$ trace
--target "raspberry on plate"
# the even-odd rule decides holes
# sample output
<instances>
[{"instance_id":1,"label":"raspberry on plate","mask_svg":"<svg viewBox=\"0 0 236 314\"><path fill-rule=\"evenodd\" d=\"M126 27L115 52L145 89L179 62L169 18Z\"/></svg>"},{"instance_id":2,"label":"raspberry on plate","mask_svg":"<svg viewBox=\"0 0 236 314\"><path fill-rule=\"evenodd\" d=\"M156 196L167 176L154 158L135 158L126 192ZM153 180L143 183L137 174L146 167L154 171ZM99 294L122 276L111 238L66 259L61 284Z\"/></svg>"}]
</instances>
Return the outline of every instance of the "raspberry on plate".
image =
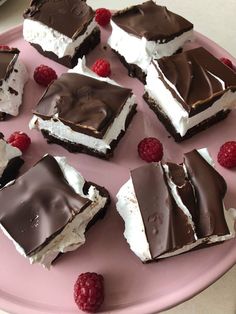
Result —
<instances>
[{"instance_id":1,"label":"raspberry on plate","mask_svg":"<svg viewBox=\"0 0 236 314\"><path fill-rule=\"evenodd\" d=\"M226 168L232 168L236 167L236 141L228 141L221 146L219 151L218 154L217 159L220 165Z\"/></svg>"},{"instance_id":2,"label":"raspberry on plate","mask_svg":"<svg viewBox=\"0 0 236 314\"><path fill-rule=\"evenodd\" d=\"M15 131L17 132L12 133L8 139L7 142L11 145L20 149L22 153L23 152L27 150L31 143L31 141L30 137L26 134L20 131Z\"/></svg>"},{"instance_id":3,"label":"raspberry on plate","mask_svg":"<svg viewBox=\"0 0 236 314\"><path fill-rule=\"evenodd\" d=\"M82 311L91 312L96 312L104 301L104 283L103 285L104 280L102 275L95 273L85 272L87 273L84 273L80 274L74 286L74 298L75 302Z\"/></svg>"},{"instance_id":4,"label":"raspberry on plate","mask_svg":"<svg viewBox=\"0 0 236 314\"><path fill-rule=\"evenodd\" d=\"M102 77L106 77L110 75L111 71L110 67L110 63L105 59L100 58L102 59L97 59L97 60L92 66L92 71L96 73L98 75Z\"/></svg>"},{"instance_id":5,"label":"raspberry on plate","mask_svg":"<svg viewBox=\"0 0 236 314\"><path fill-rule=\"evenodd\" d=\"M55 71L51 68L45 65L41 65L37 67L36 66L34 73L34 80L39 84L46 87L52 82L57 79L57 75Z\"/></svg>"},{"instance_id":6,"label":"raspberry on plate","mask_svg":"<svg viewBox=\"0 0 236 314\"><path fill-rule=\"evenodd\" d=\"M163 155L163 147L160 141L157 139L153 137L147 137L149 138L144 138L138 145L138 151L140 158L148 162L158 162L162 159Z\"/></svg>"},{"instance_id":7,"label":"raspberry on plate","mask_svg":"<svg viewBox=\"0 0 236 314\"><path fill-rule=\"evenodd\" d=\"M221 60L220 61L232 69L233 69L233 66L232 61L227 58L223 57L219 59Z\"/></svg>"},{"instance_id":8,"label":"raspberry on plate","mask_svg":"<svg viewBox=\"0 0 236 314\"><path fill-rule=\"evenodd\" d=\"M100 8L96 10L95 16L95 20L99 25L104 27L105 26L108 24L109 24L111 17L111 12L107 9L104 8Z\"/></svg>"}]
</instances>

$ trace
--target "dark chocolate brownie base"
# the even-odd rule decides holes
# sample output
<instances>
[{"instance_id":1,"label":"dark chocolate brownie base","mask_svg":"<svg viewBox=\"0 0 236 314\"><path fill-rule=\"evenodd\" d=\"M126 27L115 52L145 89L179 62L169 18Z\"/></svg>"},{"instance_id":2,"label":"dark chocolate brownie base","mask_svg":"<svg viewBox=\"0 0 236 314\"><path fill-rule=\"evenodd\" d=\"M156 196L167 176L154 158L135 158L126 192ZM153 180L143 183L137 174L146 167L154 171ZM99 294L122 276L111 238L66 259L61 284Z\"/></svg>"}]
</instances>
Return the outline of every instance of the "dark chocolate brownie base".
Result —
<instances>
[{"instance_id":1,"label":"dark chocolate brownie base","mask_svg":"<svg viewBox=\"0 0 236 314\"><path fill-rule=\"evenodd\" d=\"M7 166L4 171L1 177L0 178L0 188L1 188L7 184L9 182L15 179L17 176L19 172L19 170L23 164L24 162L24 160L19 157L14 157L16 158L13 158L9 161Z\"/></svg>"},{"instance_id":2,"label":"dark chocolate brownie base","mask_svg":"<svg viewBox=\"0 0 236 314\"><path fill-rule=\"evenodd\" d=\"M58 56L52 52L43 50L40 45L36 44L30 43L38 52L46 57L63 65L67 67L72 68L76 66L78 61L78 58L82 58L85 54L86 55L97 46L100 42L100 30L97 26L93 31L84 41L75 51L75 53L73 57L67 56L60 58L58 58Z\"/></svg>"},{"instance_id":3,"label":"dark chocolate brownie base","mask_svg":"<svg viewBox=\"0 0 236 314\"><path fill-rule=\"evenodd\" d=\"M131 122L133 117L136 112L136 105L134 105L134 106L127 117L125 125L125 131L122 130L117 139L112 141L110 145L111 147L112 148L107 151L107 153L101 153L81 144L72 143L70 142L61 140L55 137L45 130L41 130L42 134L46 138L48 143L54 143L62 146L70 152L75 153L83 153L97 157L103 159L108 159L112 157L113 155L114 150L116 147L118 143L124 135L128 127Z\"/></svg>"},{"instance_id":4,"label":"dark chocolate brownie base","mask_svg":"<svg viewBox=\"0 0 236 314\"><path fill-rule=\"evenodd\" d=\"M221 111L219 112L215 115L203 121L197 125L188 130L186 134L182 137L179 133L177 133L173 125L170 120L161 109L157 103L151 98L148 96L147 91L143 96L144 99L149 106L154 112L157 115L158 119L162 122L166 129L174 138L176 142L180 142L182 141L190 138L201 131L208 129L209 127L218 122L226 118L230 111L231 110Z\"/></svg>"}]
</instances>

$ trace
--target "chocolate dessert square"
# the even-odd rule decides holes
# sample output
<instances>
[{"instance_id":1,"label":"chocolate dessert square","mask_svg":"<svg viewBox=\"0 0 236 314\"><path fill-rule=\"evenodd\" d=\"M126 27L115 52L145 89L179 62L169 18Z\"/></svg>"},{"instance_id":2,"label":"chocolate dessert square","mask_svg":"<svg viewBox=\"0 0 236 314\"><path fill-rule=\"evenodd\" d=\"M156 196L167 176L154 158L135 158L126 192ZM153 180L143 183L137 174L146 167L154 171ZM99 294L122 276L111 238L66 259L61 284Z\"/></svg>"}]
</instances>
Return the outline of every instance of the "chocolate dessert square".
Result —
<instances>
[{"instance_id":1,"label":"chocolate dessert square","mask_svg":"<svg viewBox=\"0 0 236 314\"><path fill-rule=\"evenodd\" d=\"M23 175L0 191L0 201L2 205L0 212L0 224L3 231L13 242L20 253L29 259L31 263L37 262L48 267L58 254L74 250L85 243L85 232L89 226L99 218L103 218L107 206L109 202L109 194L105 189L92 183L86 182L80 173L66 163L65 158L46 155L37 163Z\"/></svg>"},{"instance_id":2,"label":"chocolate dessert square","mask_svg":"<svg viewBox=\"0 0 236 314\"><path fill-rule=\"evenodd\" d=\"M85 0L60 0L56 1L50 0L32 0L29 8L25 11L24 16L23 33L24 39L30 43L34 47L43 55L70 68L74 67L77 63L77 59L89 53L100 41L100 31L94 19L95 14L91 7L87 5Z\"/></svg>"},{"instance_id":3,"label":"chocolate dessert square","mask_svg":"<svg viewBox=\"0 0 236 314\"><path fill-rule=\"evenodd\" d=\"M138 168L131 171L131 179L123 185L117 195L118 200L117 205L117 209L124 220L125 224L125 230L124 235L128 242L132 251L144 262L153 261L183 253L191 250L227 240L235 236L234 224L235 222L235 213L224 209L223 200L227 189L225 181L221 175L213 168L213 162L206 148L198 151L194 150L184 155L184 160L183 164L168 163L164 164L160 163L152 163Z\"/></svg>"},{"instance_id":4,"label":"chocolate dessert square","mask_svg":"<svg viewBox=\"0 0 236 314\"><path fill-rule=\"evenodd\" d=\"M15 48L10 49L9 47L3 46L0 50L0 121L5 120L7 116L17 116L19 112L19 108L22 102L22 98L24 86L28 78L27 70L24 65L19 59L19 55L20 51Z\"/></svg>"},{"instance_id":5,"label":"chocolate dessert square","mask_svg":"<svg viewBox=\"0 0 236 314\"><path fill-rule=\"evenodd\" d=\"M64 74L50 85L36 107L33 112L34 115L30 123L30 128L35 128L41 131L43 135L47 138L49 142L60 144L71 152L81 152L107 159L113 155L113 151L121 138L124 134L136 111L135 97L130 89L125 88L115 85L114 81L107 79L108 83L102 78L97 77L93 72L94 77L71 72Z\"/></svg>"},{"instance_id":6,"label":"chocolate dessert square","mask_svg":"<svg viewBox=\"0 0 236 314\"><path fill-rule=\"evenodd\" d=\"M122 63L127 67L130 76L136 77L144 83L147 72L147 68L153 58L159 58L172 55L182 48L185 42L193 39L193 25L188 21L182 17L170 11L165 7L159 6L153 1L147 1L142 4L133 6L117 12L113 15L111 20L112 32L108 42L112 49L117 53L120 58Z\"/></svg>"},{"instance_id":7,"label":"chocolate dessert square","mask_svg":"<svg viewBox=\"0 0 236 314\"><path fill-rule=\"evenodd\" d=\"M164 57L158 60L153 60L147 71L147 82L145 86L145 91L144 98L150 107L156 114L159 119L174 138L179 142L192 136L200 131L208 128L213 124L225 118L228 114L231 108L235 106L236 102L236 73L217 59L206 50L201 47L192 50L186 51L176 55L168 57Z\"/></svg>"},{"instance_id":8,"label":"chocolate dessert square","mask_svg":"<svg viewBox=\"0 0 236 314\"><path fill-rule=\"evenodd\" d=\"M21 159L22 154L20 150L18 148L14 147L6 142L4 139L4 135L0 132L0 189L8 183L16 178L18 174L20 169L24 162L22 158Z\"/></svg>"}]
</instances>

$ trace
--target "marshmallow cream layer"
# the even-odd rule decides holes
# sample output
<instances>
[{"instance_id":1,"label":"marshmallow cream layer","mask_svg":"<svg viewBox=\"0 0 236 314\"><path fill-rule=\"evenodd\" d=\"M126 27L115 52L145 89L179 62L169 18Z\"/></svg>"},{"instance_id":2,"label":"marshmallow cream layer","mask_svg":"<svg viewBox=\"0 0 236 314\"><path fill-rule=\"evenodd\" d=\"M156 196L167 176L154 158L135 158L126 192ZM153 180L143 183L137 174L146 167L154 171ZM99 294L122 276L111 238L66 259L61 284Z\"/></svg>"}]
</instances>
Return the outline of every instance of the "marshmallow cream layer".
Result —
<instances>
[{"instance_id":1,"label":"marshmallow cream layer","mask_svg":"<svg viewBox=\"0 0 236 314\"><path fill-rule=\"evenodd\" d=\"M85 33L75 39L70 38L64 35L50 27L38 21L27 19L25 19L23 26L23 35L25 40L31 43L40 45L43 50L52 52L58 56L59 59L65 56L70 56L72 57L75 53L75 49L79 47L84 41L93 31L97 27L97 23L93 20L88 26Z\"/></svg>"},{"instance_id":2,"label":"marshmallow cream layer","mask_svg":"<svg viewBox=\"0 0 236 314\"><path fill-rule=\"evenodd\" d=\"M22 102L22 98L24 86L28 79L28 74L25 65L19 60L17 60L15 64L11 74L10 75L7 79L2 81L2 83L0 91L0 111L13 116L17 116L19 112L19 108Z\"/></svg>"},{"instance_id":3,"label":"marshmallow cream layer","mask_svg":"<svg viewBox=\"0 0 236 314\"><path fill-rule=\"evenodd\" d=\"M156 68L161 72L166 83L181 97L173 84L167 80L160 68L157 61L154 60L150 65L147 70L147 74L146 81L145 90L150 98L154 100L163 113L168 117L176 130L183 137L187 132L187 131L200 123L205 120L215 115L219 112L223 110L224 111L230 109L236 101L236 92L229 90L227 91L217 100L209 107L205 110L190 117L188 112L184 109L181 103L175 98L173 96L169 89L166 88L157 71Z\"/></svg>"},{"instance_id":4,"label":"marshmallow cream layer","mask_svg":"<svg viewBox=\"0 0 236 314\"><path fill-rule=\"evenodd\" d=\"M83 211L75 216L73 220L65 226L61 232L56 236L46 245L40 250L36 253L29 256L25 254L24 250L7 232L1 224L0 226L5 235L13 242L18 252L25 257L29 258L30 263L41 263L44 267L49 268L52 262L60 252L64 253L68 251L72 251L76 249L85 243L85 232L87 226L94 216L98 213L100 209L104 207L107 201L107 197L102 197L94 185L90 187L87 195L84 195L83 188L85 181L81 174L74 168L67 164L65 157L55 157L58 164L62 171L65 178L69 184L74 190L78 194L83 197L87 198L91 200L91 204Z\"/></svg>"},{"instance_id":5,"label":"marshmallow cream layer","mask_svg":"<svg viewBox=\"0 0 236 314\"><path fill-rule=\"evenodd\" d=\"M16 147L14 147L6 142L5 140L1 139L0 140L0 177L1 177L8 164L10 160L16 157L20 157L22 154L20 150Z\"/></svg>"},{"instance_id":6,"label":"marshmallow cream layer","mask_svg":"<svg viewBox=\"0 0 236 314\"><path fill-rule=\"evenodd\" d=\"M188 41L193 40L193 30L187 31L171 40L165 43L156 41L148 41L145 37L139 38L133 35L128 33L122 29L111 20L112 32L110 38L108 39L108 43L112 49L116 51L122 56L124 57L127 63L134 64L138 66L147 74L147 68L151 62L152 58L158 59L164 56L168 56L172 55Z\"/></svg>"},{"instance_id":7,"label":"marshmallow cream layer","mask_svg":"<svg viewBox=\"0 0 236 314\"><path fill-rule=\"evenodd\" d=\"M141 214L131 177L120 189L117 195L117 202L116 206L118 211L125 223L125 228L124 235L132 251L144 262L152 260L149 244L146 234L143 219ZM194 232L195 242L191 243L171 252L168 252L159 256L158 259L174 256L188 251L204 243L209 244L224 241L234 237L235 235L234 223L236 218L236 209L224 210L225 219L230 232L229 234L221 236L215 235L203 238L198 238L196 234L196 229L191 214L188 209L183 203L179 195L175 185L171 180L169 176L169 171L167 165L164 165L164 170L168 178L167 182L172 195L179 207L187 217L189 225L192 227L192 231ZM213 165L213 162L206 148L198 151L198 152L207 162Z\"/></svg>"}]
</instances>

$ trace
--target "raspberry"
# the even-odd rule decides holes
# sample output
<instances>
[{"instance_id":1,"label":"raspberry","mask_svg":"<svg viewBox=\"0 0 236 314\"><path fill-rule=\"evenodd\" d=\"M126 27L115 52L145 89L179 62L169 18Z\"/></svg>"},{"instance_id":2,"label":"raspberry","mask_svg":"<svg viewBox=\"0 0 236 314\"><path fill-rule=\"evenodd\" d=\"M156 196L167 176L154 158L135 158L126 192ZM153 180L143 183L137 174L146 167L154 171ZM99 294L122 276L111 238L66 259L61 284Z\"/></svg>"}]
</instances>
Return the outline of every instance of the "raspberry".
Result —
<instances>
[{"instance_id":1,"label":"raspberry","mask_svg":"<svg viewBox=\"0 0 236 314\"><path fill-rule=\"evenodd\" d=\"M110 22L111 17L111 13L108 9L102 8L100 8L96 10L95 16L95 20L99 25L104 27L105 26Z\"/></svg>"},{"instance_id":2,"label":"raspberry","mask_svg":"<svg viewBox=\"0 0 236 314\"><path fill-rule=\"evenodd\" d=\"M110 67L110 63L105 59L98 59L92 66L92 70L97 74L102 77L106 77L110 75L111 71Z\"/></svg>"},{"instance_id":3,"label":"raspberry","mask_svg":"<svg viewBox=\"0 0 236 314\"><path fill-rule=\"evenodd\" d=\"M8 51L12 49L8 46L6 45L5 45L0 45L0 51L6 51L7 50Z\"/></svg>"},{"instance_id":4,"label":"raspberry","mask_svg":"<svg viewBox=\"0 0 236 314\"><path fill-rule=\"evenodd\" d=\"M150 138L144 138L138 145L138 151L140 158L148 162L157 162L161 160L163 156L163 147L160 141L157 139L153 137L148 137Z\"/></svg>"},{"instance_id":5,"label":"raspberry","mask_svg":"<svg viewBox=\"0 0 236 314\"><path fill-rule=\"evenodd\" d=\"M81 310L88 312L96 312L99 308L103 302L104 298L104 289L103 280L104 282L103 276L95 273L86 272L88 273L84 273L80 274L74 286L74 298L75 302Z\"/></svg>"},{"instance_id":6,"label":"raspberry","mask_svg":"<svg viewBox=\"0 0 236 314\"><path fill-rule=\"evenodd\" d=\"M20 131L17 131L10 135L10 136L7 141L9 144L13 146L18 148L19 149L23 152L26 151L31 143L31 140L28 135Z\"/></svg>"},{"instance_id":7,"label":"raspberry","mask_svg":"<svg viewBox=\"0 0 236 314\"><path fill-rule=\"evenodd\" d=\"M37 67L36 68L34 72L34 80L39 84L47 87L51 82L57 79L57 75L55 71L51 68L45 65L41 65Z\"/></svg>"},{"instance_id":8,"label":"raspberry","mask_svg":"<svg viewBox=\"0 0 236 314\"><path fill-rule=\"evenodd\" d=\"M222 57L221 59L220 57L220 61L226 65L227 66L231 68L232 69L233 69L233 65L231 61L231 60L228 59L224 57Z\"/></svg>"},{"instance_id":9,"label":"raspberry","mask_svg":"<svg viewBox=\"0 0 236 314\"><path fill-rule=\"evenodd\" d=\"M236 167L236 141L228 141L220 147L220 149L218 153L217 159L220 165L226 168L231 168Z\"/></svg>"}]
</instances>

